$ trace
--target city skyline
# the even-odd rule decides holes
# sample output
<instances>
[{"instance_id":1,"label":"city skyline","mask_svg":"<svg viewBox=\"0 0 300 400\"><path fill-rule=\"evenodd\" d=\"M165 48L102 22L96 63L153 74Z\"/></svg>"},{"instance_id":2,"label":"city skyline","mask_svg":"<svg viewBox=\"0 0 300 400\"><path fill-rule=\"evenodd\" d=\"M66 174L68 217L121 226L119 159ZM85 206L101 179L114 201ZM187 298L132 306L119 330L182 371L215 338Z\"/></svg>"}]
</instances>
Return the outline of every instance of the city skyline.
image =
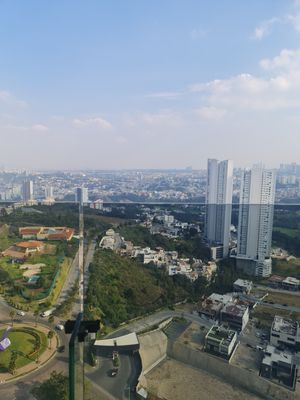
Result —
<instances>
[{"instance_id":1,"label":"city skyline","mask_svg":"<svg viewBox=\"0 0 300 400\"><path fill-rule=\"evenodd\" d=\"M299 134L296 128L299 123L300 87L299 67L300 63L299 34L300 2L293 0L288 1L272 0L238 3L230 0L217 4L192 0L188 4L177 1L143 3L132 0L120 5L116 0L106 4L92 1L87 5L79 1L70 3L66 0L41 6L36 0L26 2L2 3L0 21L1 30L0 41L2 52L0 71L0 132L5 144L1 164L9 168L43 169L124 169L183 168L190 165L195 169L204 168L207 157L213 156L219 159L235 159L235 165L245 167L263 159L268 168L276 167L280 162L298 161Z\"/></svg>"}]
</instances>

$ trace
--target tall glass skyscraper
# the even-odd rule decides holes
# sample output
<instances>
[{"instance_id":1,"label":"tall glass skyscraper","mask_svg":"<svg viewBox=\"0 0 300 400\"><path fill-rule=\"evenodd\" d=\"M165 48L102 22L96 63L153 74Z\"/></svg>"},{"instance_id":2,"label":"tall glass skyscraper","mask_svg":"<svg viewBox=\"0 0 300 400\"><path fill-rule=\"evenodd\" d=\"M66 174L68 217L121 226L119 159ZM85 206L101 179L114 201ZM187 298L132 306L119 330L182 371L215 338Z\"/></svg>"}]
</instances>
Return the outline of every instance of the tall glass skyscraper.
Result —
<instances>
[{"instance_id":1,"label":"tall glass skyscraper","mask_svg":"<svg viewBox=\"0 0 300 400\"><path fill-rule=\"evenodd\" d=\"M208 159L207 172L206 214L205 235L208 242L212 245L220 246L221 250L220 255L222 257L227 257L229 250L232 203L233 171L233 163L231 160L219 161L215 159Z\"/></svg>"}]
</instances>

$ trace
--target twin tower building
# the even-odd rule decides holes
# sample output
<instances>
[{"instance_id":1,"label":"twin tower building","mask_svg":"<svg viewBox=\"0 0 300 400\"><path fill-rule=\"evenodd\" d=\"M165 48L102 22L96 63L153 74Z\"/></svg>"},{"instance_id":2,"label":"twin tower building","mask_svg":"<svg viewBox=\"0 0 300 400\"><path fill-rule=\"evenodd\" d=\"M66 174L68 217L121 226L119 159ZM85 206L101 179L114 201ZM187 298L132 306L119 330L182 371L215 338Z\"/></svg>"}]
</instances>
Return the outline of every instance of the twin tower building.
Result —
<instances>
[{"instance_id":1,"label":"twin tower building","mask_svg":"<svg viewBox=\"0 0 300 400\"><path fill-rule=\"evenodd\" d=\"M267 170L260 166L255 166L250 170L246 170L241 173L239 210L238 214L237 247L231 250L231 256L235 255L237 268L249 275L264 277L268 276L272 273L271 248L276 179L274 170ZM231 235L232 198L233 186L233 164L231 160L219 161L215 159L208 159L207 182L205 235L209 243L215 251L214 258L222 258L227 257L232 246Z\"/></svg>"}]
</instances>

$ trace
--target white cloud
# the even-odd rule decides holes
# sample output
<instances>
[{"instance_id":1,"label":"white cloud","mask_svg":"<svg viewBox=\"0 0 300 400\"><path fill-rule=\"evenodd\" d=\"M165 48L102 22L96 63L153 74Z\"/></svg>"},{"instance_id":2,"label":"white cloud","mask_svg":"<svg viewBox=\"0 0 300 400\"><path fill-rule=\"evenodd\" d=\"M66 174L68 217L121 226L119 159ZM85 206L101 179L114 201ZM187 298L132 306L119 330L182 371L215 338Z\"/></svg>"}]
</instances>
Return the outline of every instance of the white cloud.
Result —
<instances>
[{"instance_id":1,"label":"white cloud","mask_svg":"<svg viewBox=\"0 0 300 400\"><path fill-rule=\"evenodd\" d=\"M248 110L272 110L288 108L300 107L300 49L293 50L283 49L280 54L272 59L265 59L260 62L262 69L271 73L271 76L263 77L244 73L225 79L193 84L189 88L190 92L196 92L201 93L201 100L203 103L202 114L207 116L212 115L220 109L229 111Z\"/></svg>"},{"instance_id":2,"label":"white cloud","mask_svg":"<svg viewBox=\"0 0 300 400\"><path fill-rule=\"evenodd\" d=\"M293 12L286 17L287 21L291 23L296 31L300 32L300 2L299 0L295 0L294 3Z\"/></svg>"},{"instance_id":3,"label":"white cloud","mask_svg":"<svg viewBox=\"0 0 300 400\"><path fill-rule=\"evenodd\" d=\"M48 127L46 125L40 124L36 124L32 126L31 129L35 131L42 132L48 131Z\"/></svg>"},{"instance_id":4,"label":"white cloud","mask_svg":"<svg viewBox=\"0 0 300 400\"><path fill-rule=\"evenodd\" d=\"M25 101L17 99L11 92L4 90L0 90L0 103L1 103L8 106L23 108L26 108L28 105Z\"/></svg>"},{"instance_id":5,"label":"white cloud","mask_svg":"<svg viewBox=\"0 0 300 400\"><path fill-rule=\"evenodd\" d=\"M172 110L164 110L154 113L140 113L137 117L139 121L149 126L155 127L156 126L169 126L178 127L182 122L182 118L180 114Z\"/></svg>"},{"instance_id":6,"label":"white cloud","mask_svg":"<svg viewBox=\"0 0 300 400\"><path fill-rule=\"evenodd\" d=\"M203 107L199 109L195 110L196 115L200 116L202 118L209 120L219 120L226 116L227 115L227 111L224 109L217 108L212 106L206 106L208 107Z\"/></svg>"},{"instance_id":7,"label":"white cloud","mask_svg":"<svg viewBox=\"0 0 300 400\"><path fill-rule=\"evenodd\" d=\"M274 17L266 21L264 21L258 26L254 29L253 38L259 40L260 40L271 33L271 32L273 25L281 21L280 20L280 19L276 17Z\"/></svg>"},{"instance_id":8,"label":"white cloud","mask_svg":"<svg viewBox=\"0 0 300 400\"><path fill-rule=\"evenodd\" d=\"M260 40L267 36L271 33L273 28L275 24L291 24L296 31L300 32L300 0L294 0L291 12L280 17L273 17L267 20L260 23L254 30L252 37L257 40Z\"/></svg>"},{"instance_id":9,"label":"white cloud","mask_svg":"<svg viewBox=\"0 0 300 400\"><path fill-rule=\"evenodd\" d=\"M264 69L266 70L283 69L289 70L296 69L300 68L300 49L283 49L278 56L275 57L271 59L264 59L260 61L260 66Z\"/></svg>"},{"instance_id":10,"label":"white cloud","mask_svg":"<svg viewBox=\"0 0 300 400\"><path fill-rule=\"evenodd\" d=\"M42 124L24 125L20 125L8 124L3 127L14 131L25 132L45 132L49 130L49 129L46 125Z\"/></svg>"},{"instance_id":11,"label":"white cloud","mask_svg":"<svg viewBox=\"0 0 300 400\"><path fill-rule=\"evenodd\" d=\"M112 124L108 121L105 119L101 117L96 117L94 118L86 118L84 119L76 118L73 120L73 124L76 126L81 127L93 127L98 128L104 130L111 130L112 128Z\"/></svg>"}]
</instances>

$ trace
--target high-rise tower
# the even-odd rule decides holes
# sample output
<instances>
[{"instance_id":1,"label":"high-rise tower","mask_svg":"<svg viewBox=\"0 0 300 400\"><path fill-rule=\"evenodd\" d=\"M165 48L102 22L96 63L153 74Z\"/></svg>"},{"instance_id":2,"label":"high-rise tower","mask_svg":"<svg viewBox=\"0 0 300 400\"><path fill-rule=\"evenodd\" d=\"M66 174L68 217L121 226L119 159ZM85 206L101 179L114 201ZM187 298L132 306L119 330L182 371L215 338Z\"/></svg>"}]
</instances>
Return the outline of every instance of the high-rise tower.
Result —
<instances>
[{"instance_id":1,"label":"high-rise tower","mask_svg":"<svg viewBox=\"0 0 300 400\"><path fill-rule=\"evenodd\" d=\"M272 271L272 263L270 255L271 249L275 192L275 185L276 179L274 170L266 170L260 166L255 166L250 170L245 170L242 176L240 198L239 215L238 236L237 259L237 267L241 269L246 273L252 275L265 277L270 275Z\"/></svg>"},{"instance_id":2,"label":"high-rise tower","mask_svg":"<svg viewBox=\"0 0 300 400\"><path fill-rule=\"evenodd\" d=\"M209 159L207 169L207 184L205 233L207 240L211 245L221 246L222 250L220 256L224 257L228 256L230 237L231 213L232 207L233 168L233 163L231 160L219 161L215 159Z\"/></svg>"},{"instance_id":3,"label":"high-rise tower","mask_svg":"<svg viewBox=\"0 0 300 400\"><path fill-rule=\"evenodd\" d=\"M84 204L88 203L88 189L84 187L77 187L75 193L75 202L80 203L80 205L84 205Z\"/></svg>"},{"instance_id":4,"label":"high-rise tower","mask_svg":"<svg viewBox=\"0 0 300 400\"><path fill-rule=\"evenodd\" d=\"M33 200L33 182L30 180L26 180L23 182L22 189L22 197L24 202L27 202Z\"/></svg>"}]
</instances>

